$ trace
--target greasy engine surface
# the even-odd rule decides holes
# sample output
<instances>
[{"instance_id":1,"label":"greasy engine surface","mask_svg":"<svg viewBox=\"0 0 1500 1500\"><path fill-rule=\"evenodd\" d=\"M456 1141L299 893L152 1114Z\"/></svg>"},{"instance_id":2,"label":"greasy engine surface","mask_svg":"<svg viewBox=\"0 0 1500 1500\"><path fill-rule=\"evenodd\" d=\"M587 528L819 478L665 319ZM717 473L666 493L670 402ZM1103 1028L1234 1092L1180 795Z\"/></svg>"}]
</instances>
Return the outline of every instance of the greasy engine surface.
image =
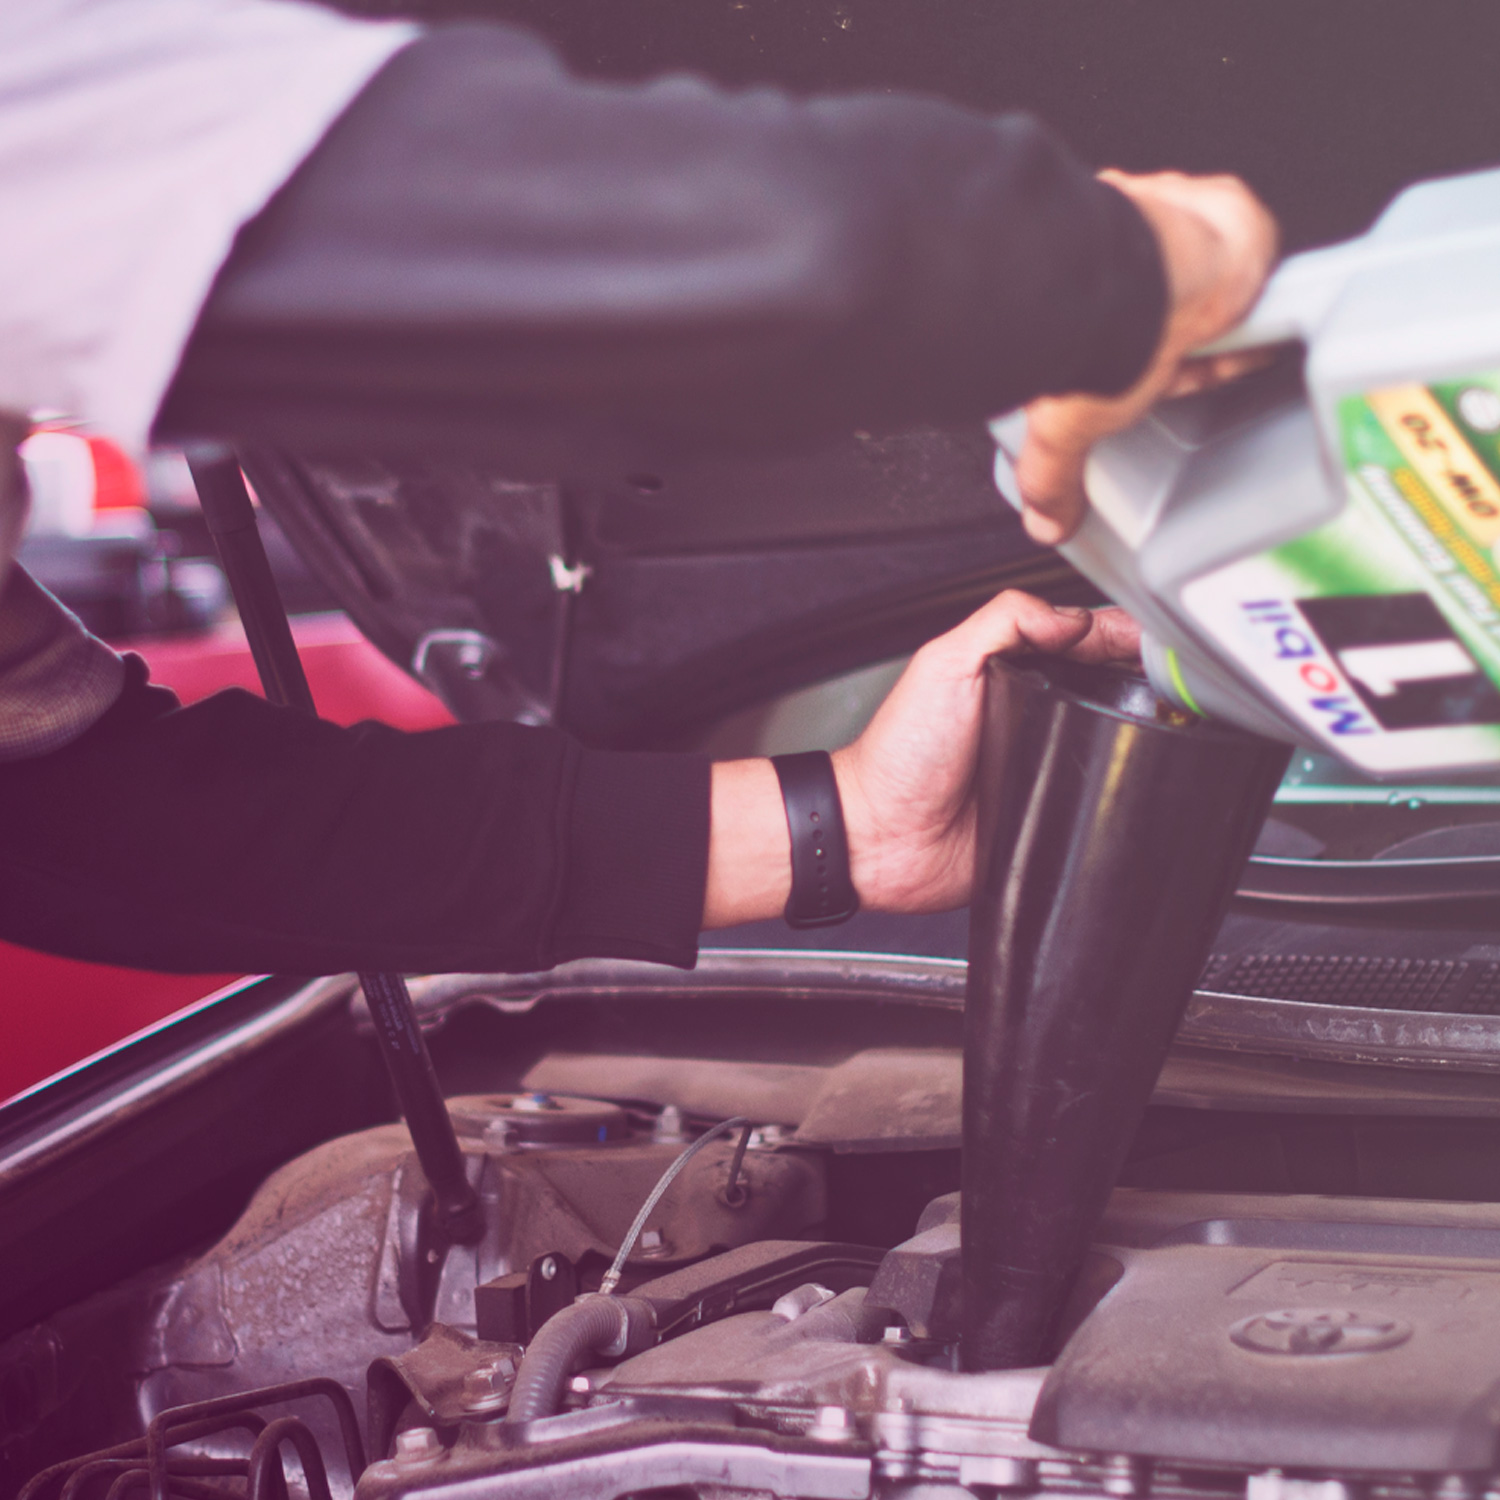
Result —
<instances>
[{"instance_id":1,"label":"greasy engine surface","mask_svg":"<svg viewBox=\"0 0 1500 1500\"><path fill-rule=\"evenodd\" d=\"M550 1308L568 1301L582 1279L596 1284L641 1202L684 1145L681 1115L671 1110L643 1128L617 1106L534 1094L460 1097L449 1102L486 1215L486 1233L478 1245L435 1249L423 1218L427 1191L403 1126L382 1126L328 1143L287 1165L265 1183L229 1234L200 1257L141 1277L53 1318L24 1338L47 1353L44 1381L65 1398L54 1415L52 1453L84 1451L128 1438L156 1413L175 1406L316 1375L361 1391L372 1359L404 1354L433 1320L471 1335L476 1332L476 1286L489 1282L492 1297L508 1294L497 1282L518 1271L524 1307L526 1275L534 1265L532 1303ZM816 1155L749 1148L728 1194L732 1140L695 1155L643 1236L635 1259L647 1272L702 1258L719 1248L804 1234L825 1217L823 1172Z\"/></svg>"},{"instance_id":2,"label":"greasy engine surface","mask_svg":"<svg viewBox=\"0 0 1500 1500\"><path fill-rule=\"evenodd\" d=\"M535 1092L451 1100L488 1226L478 1246L439 1249L423 1221L424 1188L402 1127L381 1126L322 1145L271 1176L227 1236L200 1255L137 1278L46 1321L3 1352L29 1359L56 1399L38 1464L132 1439L155 1418L173 1466L167 1494L275 1495L282 1463L244 1475L247 1436L223 1426L191 1443L187 1423L213 1411L282 1437L293 1492L322 1493L315 1467L326 1463L331 1491L363 1496L618 1496L665 1489L708 1495L968 1497L998 1492L1237 1493L1292 1500L1314 1479L1338 1500L1355 1484L1382 1493L1475 1493L1500 1440L1500 1207L1121 1189L1066 1315L1052 1369L956 1374L952 1348L961 1334L956 1194L934 1199L904 1242L887 1251L828 1240L827 1158L772 1126L754 1131L737 1166L735 1132L694 1155L645 1225L620 1292L650 1310L651 1334L622 1351L584 1351L550 1413L519 1425L505 1418L528 1347L549 1317L595 1287L650 1187L702 1127L673 1106L654 1112ZM58 1471L28 1496L109 1494L135 1458ZM328 1382L350 1393L361 1430L352 1450ZM318 1453L293 1459L299 1422Z\"/></svg>"},{"instance_id":3,"label":"greasy engine surface","mask_svg":"<svg viewBox=\"0 0 1500 1500\"><path fill-rule=\"evenodd\" d=\"M1320 1067L1211 1049L1176 1053L1056 1337L1050 1367L975 1375L956 1372L953 1347L962 1334L956 1201L961 973L932 962L737 954L706 958L694 976L586 965L551 980L467 977L416 984L486 1227L476 1247L445 1247L424 1214L426 1192L401 1126L346 1127L273 1171L230 1216L143 1271L122 1272L0 1344L0 1494L56 1463L27 1500L95 1500L142 1491L156 1465L162 1495L207 1500L301 1493L376 1496L615 1498L642 1493L958 1500L1002 1494L1241 1495L1257 1500L1479 1495L1500 1464L1500 1209L1497 1197L1495 1114L1475 1072L1457 1113L1448 1094L1399 1115L1388 1104L1428 1086L1410 1066L1362 1075L1357 1112L1313 1108ZM78 1173L148 1198L182 1150L150 1155L161 1126L141 1096L200 1059L215 1108L254 1095L285 1114L321 1069L331 1098L367 1023L327 981L248 1017L281 1073L212 1037L120 1084L126 1105L108 1136L79 1116ZM538 1348L589 1299L654 1184L707 1127L734 1114L764 1123L706 1143L647 1216L613 1303L636 1310L628 1334L581 1343L528 1398L528 1420L507 1420ZM35 1221L36 1255L65 1254L76 1236ZM47 1183L59 1181L61 1112L46 1122ZM7 1282L34 1273L5 1255Z\"/></svg>"}]
</instances>

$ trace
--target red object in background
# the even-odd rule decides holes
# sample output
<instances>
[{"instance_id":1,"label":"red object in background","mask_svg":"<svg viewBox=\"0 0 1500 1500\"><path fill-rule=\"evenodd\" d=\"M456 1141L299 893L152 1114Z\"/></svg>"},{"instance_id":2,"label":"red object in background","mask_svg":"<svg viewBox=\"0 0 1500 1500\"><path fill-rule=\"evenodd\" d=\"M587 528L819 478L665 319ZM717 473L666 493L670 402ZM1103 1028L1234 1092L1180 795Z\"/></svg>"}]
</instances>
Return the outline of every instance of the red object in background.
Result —
<instances>
[{"instance_id":1,"label":"red object in background","mask_svg":"<svg viewBox=\"0 0 1500 1500\"><path fill-rule=\"evenodd\" d=\"M320 717L343 726L372 718L410 731L453 724L454 720L442 702L378 651L342 613L294 617L293 632ZM152 681L172 688L184 702L194 702L226 687L241 687L260 693L259 678L240 625L232 623L198 635L111 642L119 651L139 653L150 665Z\"/></svg>"},{"instance_id":2,"label":"red object in background","mask_svg":"<svg viewBox=\"0 0 1500 1500\"><path fill-rule=\"evenodd\" d=\"M147 504L147 491L140 471L118 445L105 438L90 436L85 438L93 461L95 481L94 510L144 508Z\"/></svg>"},{"instance_id":3,"label":"red object in background","mask_svg":"<svg viewBox=\"0 0 1500 1500\"><path fill-rule=\"evenodd\" d=\"M206 996L238 976L147 973L60 958L0 943L0 987L6 995L6 1046L0 1050L0 1101ZM412 731L454 722L443 704L378 652L342 614L294 618L293 630L321 717L344 725L372 718ZM138 652L150 665L152 680L175 689L184 702L193 702L231 685L259 691L257 675L242 630L233 623L196 636L114 643L121 649Z\"/></svg>"}]
</instances>

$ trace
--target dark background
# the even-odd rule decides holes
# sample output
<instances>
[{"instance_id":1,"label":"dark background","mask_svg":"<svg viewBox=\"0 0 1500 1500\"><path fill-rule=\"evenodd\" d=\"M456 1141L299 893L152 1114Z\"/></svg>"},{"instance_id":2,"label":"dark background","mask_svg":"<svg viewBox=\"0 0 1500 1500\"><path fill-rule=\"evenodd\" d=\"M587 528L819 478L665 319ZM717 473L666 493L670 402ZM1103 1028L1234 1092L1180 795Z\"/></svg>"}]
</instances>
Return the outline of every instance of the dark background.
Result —
<instances>
[{"instance_id":1,"label":"dark background","mask_svg":"<svg viewBox=\"0 0 1500 1500\"><path fill-rule=\"evenodd\" d=\"M1231 170L1247 177L1281 216L1289 250L1344 237L1362 230L1397 189L1413 180L1500 162L1500 7L1491 0L438 0L420 4L359 0L343 7L360 13L508 19L525 24L557 43L575 69L621 79L686 68L734 85L770 83L797 91L911 89L939 95L985 111L1029 109L1053 125L1087 161L1133 169Z\"/></svg>"}]
</instances>

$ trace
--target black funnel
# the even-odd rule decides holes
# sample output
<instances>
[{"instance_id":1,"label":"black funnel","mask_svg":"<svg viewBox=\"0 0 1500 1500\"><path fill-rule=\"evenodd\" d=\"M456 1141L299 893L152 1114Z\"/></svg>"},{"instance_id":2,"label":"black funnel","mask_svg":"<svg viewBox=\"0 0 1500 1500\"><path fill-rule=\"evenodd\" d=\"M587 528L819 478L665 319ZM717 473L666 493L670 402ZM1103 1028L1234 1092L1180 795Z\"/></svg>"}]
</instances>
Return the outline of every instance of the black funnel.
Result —
<instances>
[{"instance_id":1,"label":"black funnel","mask_svg":"<svg viewBox=\"0 0 1500 1500\"><path fill-rule=\"evenodd\" d=\"M1189 716L1163 702L1137 675L1051 659L988 663L986 714L980 755L979 818L966 1005L962 1192L963 1364L973 1370L1019 1367L1044 1360L1059 1310L1096 1229L1185 1007L1288 758L1288 747Z\"/></svg>"}]
</instances>

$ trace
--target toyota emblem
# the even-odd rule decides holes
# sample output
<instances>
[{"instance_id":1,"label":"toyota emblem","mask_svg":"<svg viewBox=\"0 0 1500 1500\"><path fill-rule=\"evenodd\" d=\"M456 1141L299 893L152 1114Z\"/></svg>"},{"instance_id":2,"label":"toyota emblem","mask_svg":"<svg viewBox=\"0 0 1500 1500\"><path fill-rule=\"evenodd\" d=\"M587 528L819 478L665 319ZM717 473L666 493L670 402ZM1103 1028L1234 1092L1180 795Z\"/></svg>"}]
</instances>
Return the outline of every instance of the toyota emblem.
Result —
<instances>
[{"instance_id":1,"label":"toyota emblem","mask_svg":"<svg viewBox=\"0 0 1500 1500\"><path fill-rule=\"evenodd\" d=\"M1295 1308L1257 1314L1235 1323L1228 1332L1234 1344L1254 1352L1299 1356L1368 1353L1393 1348L1407 1341L1413 1329L1406 1322L1386 1316L1343 1309Z\"/></svg>"}]
</instances>

